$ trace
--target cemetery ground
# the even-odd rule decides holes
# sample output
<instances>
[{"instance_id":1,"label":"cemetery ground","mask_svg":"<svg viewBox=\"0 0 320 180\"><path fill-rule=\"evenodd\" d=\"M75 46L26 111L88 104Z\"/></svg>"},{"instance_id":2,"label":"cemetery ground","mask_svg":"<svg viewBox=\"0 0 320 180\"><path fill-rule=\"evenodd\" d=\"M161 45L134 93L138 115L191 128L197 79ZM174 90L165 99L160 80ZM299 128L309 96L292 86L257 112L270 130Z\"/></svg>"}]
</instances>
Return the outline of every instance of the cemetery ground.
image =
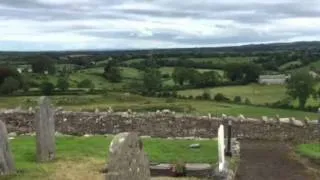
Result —
<instances>
[{"instance_id":1,"label":"cemetery ground","mask_svg":"<svg viewBox=\"0 0 320 180\"><path fill-rule=\"evenodd\" d=\"M31 136L20 136L10 141L10 143L17 169L19 173L14 176L8 176L1 179L6 180L18 180L22 179L26 180L55 179L73 180L100 179L104 176L100 172L105 166L108 155L108 148L113 136L101 136L81 137L65 136L57 137L56 141L57 149L57 158L53 162L37 164L36 159L36 146L35 137ZM182 161L186 163L209 163L214 165L217 161L217 142L214 140L203 140L199 141L195 140L175 140L152 138L143 138L144 149L148 155L150 162L161 163L174 163L178 161ZM188 146L195 143L201 144L199 149L192 149ZM159 180L163 178L155 178L157 180Z\"/></svg>"},{"instance_id":2,"label":"cemetery ground","mask_svg":"<svg viewBox=\"0 0 320 180\"><path fill-rule=\"evenodd\" d=\"M187 113L197 115L208 115L209 112L214 116L221 116L222 113L229 115L236 116L242 114L246 117L252 117L261 118L262 116L275 117L277 114L281 117L293 117L302 120L306 117L310 119L317 119L317 113L299 111L295 110L278 109L258 106L223 103L213 101L195 100L191 100L168 98L153 98L130 94L131 95L125 95L125 93L116 93L110 92L103 95L75 95L53 96L51 98L55 107L63 107L65 110L78 111L89 111L93 112L97 107L100 111L107 110L110 106L115 111L126 111L130 109L137 112L157 111L158 110L169 109L177 113ZM27 110L30 107L36 107L38 103L38 96L17 96L15 97L0 97L0 108L15 108L20 107Z\"/></svg>"}]
</instances>

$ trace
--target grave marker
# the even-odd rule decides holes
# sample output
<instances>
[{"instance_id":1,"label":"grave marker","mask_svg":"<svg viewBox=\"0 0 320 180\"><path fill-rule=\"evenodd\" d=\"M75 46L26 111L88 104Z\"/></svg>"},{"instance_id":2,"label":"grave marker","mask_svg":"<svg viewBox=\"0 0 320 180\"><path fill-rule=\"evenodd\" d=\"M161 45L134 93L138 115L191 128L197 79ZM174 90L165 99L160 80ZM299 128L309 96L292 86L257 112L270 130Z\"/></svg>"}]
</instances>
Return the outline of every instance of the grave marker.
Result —
<instances>
[{"instance_id":1,"label":"grave marker","mask_svg":"<svg viewBox=\"0 0 320 180\"><path fill-rule=\"evenodd\" d=\"M0 123L0 176L3 175L8 175L16 172L12 156L12 154L9 147L8 139L8 135L7 130L5 125L1 120Z\"/></svg>"},{"instance_id":2,"label":"grave marker","mask_svg":"<svg viewBox=\"0 0 320 180\"><path fill-rule=\"evenodd\" d=\"M45 162L53 160L55 157L55 130L54 113L53 109L51 107L51 103L49 98L47 97L41 97L39 102L40 108L35 121L36 134L37 154L37 161L41 162Z\"/></svg>"},{"instance_id":3,"label":"grave marker","mask_svg":"<svg viewBox=\"0 0 320 180\"><path fill-rule=\"evenodd\" d=\"M219 172L222 172L225 164L225 146L224 142L225 144L224 137L224 126L222 125L220 125L218 131L218 148L219 164Z\"/></svg>"},{"instance_id":4,"label":"grave marker","mask_svg":"<svg viewBox=\"0 0 320 180\"><path fill-rule=\"evenodd\" d=\"M125 133L121 133L115 136L110 145L109 149L109 153L107 169L107 173L104 180L124 180L128 179L133 180L150 180L150 172L149 161L146 154L143 149L143 145L141 140L136 133Z\"/></svg>"}]
</instances>

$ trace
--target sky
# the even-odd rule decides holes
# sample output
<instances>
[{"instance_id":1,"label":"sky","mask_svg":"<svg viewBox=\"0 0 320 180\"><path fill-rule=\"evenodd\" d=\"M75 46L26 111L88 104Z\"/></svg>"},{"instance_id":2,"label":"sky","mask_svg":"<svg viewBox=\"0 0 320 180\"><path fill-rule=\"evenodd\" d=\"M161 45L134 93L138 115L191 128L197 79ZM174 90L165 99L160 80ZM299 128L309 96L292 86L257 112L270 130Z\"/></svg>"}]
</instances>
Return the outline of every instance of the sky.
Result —
<instances>
[{"instance_id":1,"label":"sky","mask_svg":"<svg viewBox=\"0 0 320 180\"><path fill-rule=\"evenodd\" d=\"M139 49L162 48L193 47L209 47L258 43L306 41L320 40L320 0L268 0L264 1L258 0L0 0L0 51L10 50L19 51L56 50L107 49Z\"/></svg>"}]
</instances>

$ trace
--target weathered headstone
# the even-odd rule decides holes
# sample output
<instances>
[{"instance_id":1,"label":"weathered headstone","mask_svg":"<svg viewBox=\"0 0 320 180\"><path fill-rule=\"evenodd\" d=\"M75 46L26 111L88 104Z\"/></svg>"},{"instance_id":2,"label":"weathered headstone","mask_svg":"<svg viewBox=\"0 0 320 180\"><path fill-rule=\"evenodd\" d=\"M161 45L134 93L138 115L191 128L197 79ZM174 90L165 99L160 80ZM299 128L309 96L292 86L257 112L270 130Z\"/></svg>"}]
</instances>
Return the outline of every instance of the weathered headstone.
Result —
<instances>
[{"instance_id":1,"label":"weathered headstone","mask_svg":"<svg viewBox=\"0 0 320 180\"><path fill-rule=\"evenodd\" d=\"M224 170L223 169L225 164L225 146L224 141L225 143L224 138L224 126L222 125L220 125L218 131L218 151L219 163L219 167L218 167L220 172Z\"/></svg>"},{"instance_id":2,"label":"weathered headstone","mask_svg":"<svg viewBox=\"0 0 320 180\"><path fill-rule=\"evenodd\" d=\"M109 150L109 155L107 169L107 173L105 177L106 180L124 180L128 179L133 180L150 180L150 172L149 161L143 149L143 145L141 140L136 133L129 133L121 133L115 136L110 145Z\"/></svg>"},{"instance_id":3,"label":"weathered headstone","mask_svg":"<svg viewBox=\"0 0 320 180\"><path fill-rule=\"evenodd\" d=\"M2 175L6 175L10 174L15 173L16 170L15 169L14 163L11 152L9 146L8 139L8 135L7 130L5 125L1 120L0 122L0 176Z\"/></svg>"},{"instance_id":4,"label":"weathered headstone","mask_svg":"<svg viewBox=\"0 0 320 180\"><path fill-rule=\"evenodd\" d=\"M37 153L37 161L41 162L45 162L53 160L55 157L56 150L55 147L55 130L54 113L53 109L51 107L50 99L47 97L41 97L40 100L39 105L40 103L40 109L35 120L36 135Z\"/></svg>"}]
</instances>

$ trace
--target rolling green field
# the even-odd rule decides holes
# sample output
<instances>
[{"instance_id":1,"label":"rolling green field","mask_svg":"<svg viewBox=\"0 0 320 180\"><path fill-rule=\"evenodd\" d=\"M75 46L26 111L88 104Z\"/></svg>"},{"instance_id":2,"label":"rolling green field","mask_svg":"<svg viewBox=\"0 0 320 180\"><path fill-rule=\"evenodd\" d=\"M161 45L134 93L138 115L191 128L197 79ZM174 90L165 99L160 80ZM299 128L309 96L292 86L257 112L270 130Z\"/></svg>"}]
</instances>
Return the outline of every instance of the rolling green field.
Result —
<instances>
[{"instance_id":1,"label":"rolling green field","mask_svg":"<svg viewBox=\"0 0 320 180\"><path fill-rule=\"evenodd\" d=\"M221 58L215 57L210 57L208 58L190 58L190 60L197 61L209 62L213 62L215 64L220 64L237 63L247 63L252 61L255 57L225 57Z\"/></svg>"},{"instance_id":2,"label":"rolling green field","mask_svg":"<svg viewBox=\"0 0 320 180\"><path fill-rule=\"evenodd\" d=\"M272 103L285 98L287 97L286 93L286 89L284 85L269 85L249 84L251 85L237 86L218 87L214 88L194 89L179 91L178 94L186 96L190 96L191 95L195 97L196 96L202 95L203 91L205 90L211 93L211 97L218 93L221 93L232 100L233 100L235 96L240 96L244 102L244 98L248 98L253 104L260 104L262 105L266 103ZM320 103L318 102L312 98L311 97L308 101L307 105L315 105ZM297 101L292 102L296 105L297 105ZM320 84L317 86L320 87Z\"/></svg>"},{"instance_id":3,"label":"rolling green field","mask_svg":"<svg viewBox=\"0 0 320 180\"><path fill-rule=\"evenodd\" d=\"M103 175L98 172L105 167L106 160L108 157L108 147L112 139L112 136L105 137L101 136L83 137L59 137L56 139L57 151L57 159L51 163L36 163L36 158L35 154L36 150L35 138L28 136L22 136L10 141L10 143L16 165L16 167L20 173L14 176L0 178L3 180L41 180L45 178L60 179L76 179L80 178L81 180L90 179L98 179L92 177L102 177ZM217 162L217 142L213 140L195 141L197 140L173 140L152 138L143 139L144 147L150 161L155 162L173 163L177 161L180 161L192 163L211 163L213 164ZM194 143L199 143L202 147L198 149L190 149L189 145Z\"/></svg>"},{"instance_id":4,"label":"rolling green field","mask_svg":"<svg viewBox=\"0 0 320 180\"><path fill-rule=\"evenodd\" d=\"M82 110L89 111L93 111L98 107L101 111L109 109L107 107L111 107L116 111L126 111L130 109L137 112L153 111L165 109L170 109L179 113L188 113L196 115L206 115L210 113L214 116L221 116L222 113L235 116L242 114L247 117L255 117L259 118L262 116L276 117L277 113L281 117L294 117L298 119L303 119L307 116L311 119L315 119L318 117L317 113L299 111L295 110L274 109L274 108L261 107L223 103L216 102L212 101L194 100L169 99L161 98L152 98L135 95L125 95L121 93L109 93L106 95L98 95L56 96L52 96L53 104L57 107L62 107L67 110L78 111ZM0 108L14 108L19 107L27 109L30 106L36 107L39 97L31 96L21 97L0 97Z\"/></svg>"}]
</instances>

